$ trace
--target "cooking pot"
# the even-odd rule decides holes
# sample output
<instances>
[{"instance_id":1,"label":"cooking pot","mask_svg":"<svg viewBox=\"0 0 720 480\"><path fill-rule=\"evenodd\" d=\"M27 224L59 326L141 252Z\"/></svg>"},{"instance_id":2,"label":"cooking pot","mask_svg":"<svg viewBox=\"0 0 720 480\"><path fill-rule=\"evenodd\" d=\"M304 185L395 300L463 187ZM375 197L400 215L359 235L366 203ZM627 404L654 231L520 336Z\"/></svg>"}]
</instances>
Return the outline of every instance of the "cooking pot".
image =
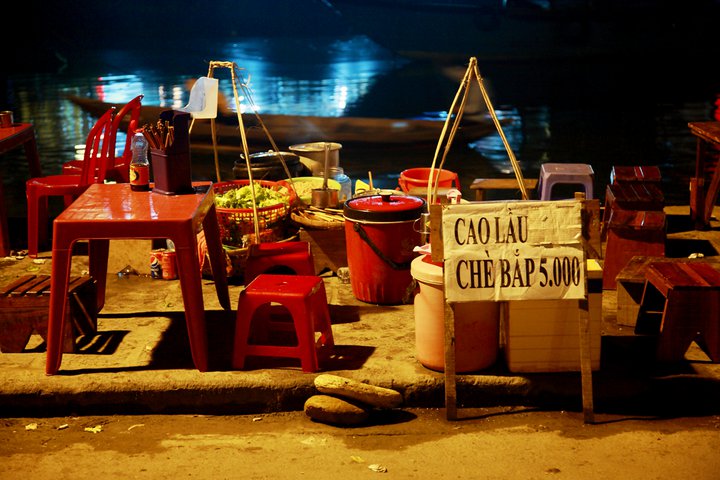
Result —
<instances>
[{"instance_id":1,"label":"cooking pot","mask_svg":"<svg viewBox=\"0 0 720 480\"><path fill-rule=\"evenodd\" d=\"M260 180L275 181L285 179L288 177L282 164L281 159L285 162L291 177L304 176L307 172L306 166L301 162L299 156L290 152L282 152L268 151L250 154L250 162L253 176L253 180ZM244 155L240 154L240 159L235 162L233 168L233 174L236 179L248 179L248 174L247 167Z\"/></svg>"},{"instance_id":2,"label":"cooking pot","mask_svg":"<svg viewBox=\"0 0 720 480\"><path fill-rule=\"evenodd\" d=\"M342 147L341 143L331 142L312 142L310 143L297 144L289 146L289 150L297 154L308 158L319 163L321 169L325 163L325 145L329 147L328 167L339 167L339 152ZM313 176L319 173L313 172Z\"/></svg>"}]
</instances>

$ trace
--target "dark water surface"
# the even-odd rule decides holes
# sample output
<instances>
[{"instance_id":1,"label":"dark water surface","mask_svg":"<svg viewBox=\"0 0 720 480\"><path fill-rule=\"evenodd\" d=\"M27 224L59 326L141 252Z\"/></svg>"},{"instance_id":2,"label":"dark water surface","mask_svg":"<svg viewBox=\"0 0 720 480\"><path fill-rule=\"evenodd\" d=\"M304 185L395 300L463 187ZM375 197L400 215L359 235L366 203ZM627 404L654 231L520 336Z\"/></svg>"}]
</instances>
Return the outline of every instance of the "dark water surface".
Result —
<instances>
[{"instance_id":1,"label":"dark water surface","mask_svg":"<svg viewBox=\"0 0 720 480\"><path fill-rule=\"evenodd\" d=\"M13 110L16 120L35 124L44 174L59 174L62 163L75 157L75 146L82 143L95 120L66 99L67 95L87 96L113 102L125 102L142 92L145 104L179 108L188 102L187 80L207 74L209 60L234 61L250 78L251 89L260 112L301 115L407 117L439 114L449 108L458 86L458 75L464 72L465 64L445 65L395 56L361 35L313 36L253 36L229 40L185 39L174 44L175 48L151 44L129 47L83 45L68 55L66 50L45 57L29 68L14 69L1 77L0 110ZM591 164L596 172L596 196L602 198L612 165L657 165L661 167L668 204L688 203L688 180L694 169L695 140L687 129L687 122L715 120L720 83L714 63L673 59L672 64L652 59L613 60L608 58L514 62L477 62L498 114L513 121L504 130L526 177L536 177L543 162L574 162ZM406 168L431 166L435 145L391 147L379 146L342 148L339 162L353 179L364 178L370 170L377 185L388 188L397 186L398 173ZM474 178L512 176L509 160L497 133L467 144L455 143L445 168L459 172L465 197L472 197L468 186ZM21 150L0 157L10 217L25 216L24 182L28 172ZM215 177L212 157L192 156L194 176L201 180ZM232 99L230 76L216 69L222 92ZM235 158L221 158L224 179L229 179Z\"/></svg>"}]
</instances>

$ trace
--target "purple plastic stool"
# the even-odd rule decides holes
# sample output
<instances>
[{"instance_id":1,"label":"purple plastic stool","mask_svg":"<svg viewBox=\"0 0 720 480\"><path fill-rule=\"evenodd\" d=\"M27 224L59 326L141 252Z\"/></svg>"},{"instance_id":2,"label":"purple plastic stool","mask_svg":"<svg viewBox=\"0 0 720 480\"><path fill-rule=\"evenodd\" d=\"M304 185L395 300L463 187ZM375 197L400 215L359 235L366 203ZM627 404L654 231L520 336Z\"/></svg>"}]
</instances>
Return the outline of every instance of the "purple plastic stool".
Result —
<instances>
[{"instance_id":1,"label":"purple plastic stool","mask_svg":"<svg viewBox=\"0 0 720 480\"><path fill-rule=\"evenodd\" d=\"M540 200L551 200L552 189L557 184L571 184L582 185L587 199L593 199L593 186L594 172L591 166L587 164L565 163L546 163L541 166L538 188L540 192Z\"/></svg>"}]
</instances>

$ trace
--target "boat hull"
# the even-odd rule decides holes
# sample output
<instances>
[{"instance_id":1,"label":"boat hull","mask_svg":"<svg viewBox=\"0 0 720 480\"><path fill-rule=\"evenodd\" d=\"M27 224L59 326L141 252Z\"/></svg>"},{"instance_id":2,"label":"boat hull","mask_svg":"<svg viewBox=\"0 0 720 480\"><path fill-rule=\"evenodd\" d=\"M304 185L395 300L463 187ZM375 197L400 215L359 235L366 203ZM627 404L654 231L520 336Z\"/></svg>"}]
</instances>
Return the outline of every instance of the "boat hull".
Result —
<instances>
[{"instance_id":1,"label":"boat hull","mask_svg":"<svg viewBox=\"0 0 720 480\"><path fill-rule=\"evenodd\" d=\"M378 118L299 116L263 114L259 117L277 145L282 148L295 144L322 141L331 141L343 144L388 144L406 146L435 143L439 140L444 122L432 120L414 120ZM241 153L242 145L237 114L227 115L219 114L215 122L218 148L221 151ZM255 114L243 114L242 119L250 149L254 151L266 150L272 146L265 131ZM191 147L197 151L212 151L211 120L198 120L193 123L191 133ZM460 138L469 141L478 139L496 131L493 122L489 119L465 121L458 132ZM86 112L96 116L100 115L113 105L120 108L122 104L107 103L94 99L78 97L68 98ZM161 111L168 110L164 107L143 105L140 118L140 125L157 123Z\"/></svg>"}]
</instances>

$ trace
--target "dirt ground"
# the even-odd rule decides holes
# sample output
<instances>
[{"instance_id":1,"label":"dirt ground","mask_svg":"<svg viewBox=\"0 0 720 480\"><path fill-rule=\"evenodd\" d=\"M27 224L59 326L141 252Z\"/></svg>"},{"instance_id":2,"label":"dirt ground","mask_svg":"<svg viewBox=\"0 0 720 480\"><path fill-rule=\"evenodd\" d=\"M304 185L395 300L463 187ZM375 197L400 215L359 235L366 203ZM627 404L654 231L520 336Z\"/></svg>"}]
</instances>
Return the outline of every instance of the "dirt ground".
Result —
<instances>
[{"instance_id":1,"label":"dirt ground","mask_svg":"<svg viewBox=\"0 0 720 480\"><path fill-rule=\"evenodd\" d=\"M580 413L534 411L518 407L463 411L463 420L447 422L444 410L396 410L378 413L370 425L350 429L313 422L301 412L248 416L134 416L31 418L5 418L0 425L0 478L62 479L133 478L242 478L255 479L310 478L317 479L368 478L381 473L392 479L430 478L541 479L679 479L710 480L720 478L720 416L672 418L599 416L593 425L584 424Z\"/></svg>"}]
</instances>

